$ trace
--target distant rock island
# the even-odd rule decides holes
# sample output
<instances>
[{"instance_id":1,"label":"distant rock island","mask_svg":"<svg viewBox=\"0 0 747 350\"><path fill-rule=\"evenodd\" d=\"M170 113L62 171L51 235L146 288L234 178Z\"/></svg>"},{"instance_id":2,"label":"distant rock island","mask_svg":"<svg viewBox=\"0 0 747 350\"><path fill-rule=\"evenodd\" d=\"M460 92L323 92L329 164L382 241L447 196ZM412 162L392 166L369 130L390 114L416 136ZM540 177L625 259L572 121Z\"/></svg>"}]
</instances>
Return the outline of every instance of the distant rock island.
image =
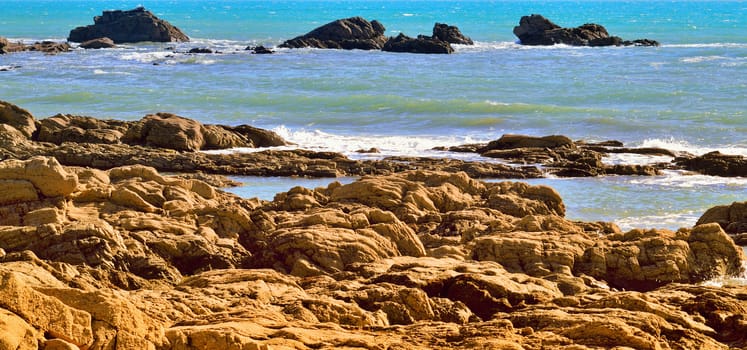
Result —
<instances>
[{"instance_id":1,"label":"distant rock island","mask_svg":"<svg viewBox=\"0 0 747 350\"><path fill-rule=\"evenodd\" d=\"M518 26L514 27L513 32L519 39L522 45L541 46L560 44L575 46L660 46L657 41L646 39L641 39L629 41L616 36L610 36L604 26L597 24L587 24L574 28L563 28L542 16L537 14L522 17Z\"/></svg>"},{"instance_id":2,"label":"distant rock island","mask_svg":"<svg viewBox=\"0 0 747 350\"><path fill-rule=\"evenodd\" d=\"M453 52L452 44L472 45L473 43L471 39L463 35L457 27L439 23L434 24L432 36L418 35L415 39L402 33L395 37L388 38L384 35L385 27L377 20L369 21L360 17L352 17L345 19L339 19L319 27L304 35L286 41L279 47L290 48L302 48L306 47L326 49L343 49L380 50L392 52L427 53L435 53L448 54Z\"/></svg>"},{"instance_id":3,"label":"distant rock island","mask_svg":"<svg viewBox=\"0 0 747 350\"><path fill-rule=\"evenodd\" d=\"M115 43L126 43L150 41L155 42L184 42L189 41L189 37L178 28L159 18L141 6L132 10L124 11L120 10L108 11L103 11L102 16L94 16L94 24L75 28L69 34L68 41L80 43L99 38L109 38Z\"/></svg>"}]
</instances>

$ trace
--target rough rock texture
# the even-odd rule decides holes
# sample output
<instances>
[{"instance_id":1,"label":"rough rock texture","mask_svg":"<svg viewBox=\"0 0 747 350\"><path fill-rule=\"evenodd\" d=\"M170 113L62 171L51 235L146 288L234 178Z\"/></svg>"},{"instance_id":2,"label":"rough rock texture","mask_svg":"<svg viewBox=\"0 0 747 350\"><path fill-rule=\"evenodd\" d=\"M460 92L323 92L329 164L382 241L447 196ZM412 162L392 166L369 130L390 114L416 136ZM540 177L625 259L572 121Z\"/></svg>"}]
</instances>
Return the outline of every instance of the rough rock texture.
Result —
<instances>
[{"instance_id":1,"label":"rough rock texture","mask_svg":"<svg viewBox=\"0 0 747 350\"><path fill-rule=\"evenodd\" d=\"M603 26L596 24L587 24L574 28L562 28L544 17L536 14L522 17L518 26L514 27L513 32L519 39L521 44L526 45L548 45L563 44L575 46L619 46L623 45L628 46L632 45L641 46L659 46L658 42L646 39L631 41L625 41L618 37L610 36L607 31Z\"/></svg>"},{"instance_id":2,"label":"rough rock texture","mask_svg":"<svg viewBox=\"0 0 747 350\"><path fill-rule=\"evenodd\" d=\"M0 37L0 54L3 54L26 51L37 51L49 54L55 54L70 51L70 46L68 43L64 42L44 41L35 43L30 45L26 45L20 42L14 43L8 41L5 37Z\"/></svg>"},{"instance_id":3,"label":"rough rock texture","mask_svg":"<svg viewBox=\"0 0 747 350\"><path fill-rule=\"evenodd\" d=\"M511 182L483 183L461 173L414 171L388 176L371 176L347 185L335 183L314 190L298 187L277 195L273 201L245 200L216 190L200 180L163 176L151 168L137 165L103 170L60 166L53 158L36 158L26 161L0 161L2 187L11 193L34 193L0 203L0 347L16 349L186 349L345 348L470 349L478 347L505 348L686 348L715 349L747 347L747 289L743 286L697 286L692 284L709 278L743 273L744 254L715 223L675 232L633 230L623 233L612 224L571 222L563 218L563 201L552 188Z\"/></svg>"},{"instance_id":4,"label":"rough rock texture","mask_svg":"<svg viewBox=\"0 0 747 350\"><path fill-rule=\"evenodd\" d=\"M708 175L730 177L747 177L747 158L740 155L727 155L715 151L696 157L688 156L675 158L675 163L688 170L695 171Z\"/></svg>"},{"instance_id":5,"label":"rough rock texture","mask_svg":"<svg viewBox=\"0 0 747 350\"><path fill-rule=\"evenodd\" d=\"M609 175L659 175L659 167L669 168L669 164L659 165L633 165L619 164L611 165L603 163L603 157L608 153L629 153L655 155L677 156L674 152L662 149L640 148L624 148L620 142L611 142L600 144L589 144L582 142L575 142L566 136L554 135L539 137L524 135L507 134L487 144L462 145L448 149L457 152L471 152L480 153L483 157L503 159L513 163L524 164L540 164L545 167L547 172L557 176L572 177L579 177Z\"/></svg>"},{"instance_id":6,"label":"rough rock texture","mask_svg":"<svg viewBox=\"0 0 747 350\"><path fill-rule=\"evenodd\" d=\"M462 34L458 27L440 23L435 23L433 30L432 37L452 44L469 45L473 45L474 43L470 38Z\"/></svg>"},{"instance_id":7,"label":"rough rock texture","mask_svg":"<svg viewBox=\"0 0 747 350\"><path fill-rule=\"evenodd\" d=\"M78 46L85 49L94 49L113 48L117 47L113 40L107 37L103 37L101 38L97 38L85 41Z\"/></svg>"},{"instance_id":8,"label":"rough rock texture","mask_svg":"<svg viewBox=\"0 0 747 350\"><path fill-rule=\"evenodd\" d=\"M387 39L384 35L385 27L379 22L375 20L370 22L360 17L353 17L345 19L339 19L319 27L304 35L286 41L279 47L292 48L302 48L307 47L327 49L343 49L380 50L383 46Z\"/></svg>"},{"instance_id":9,"label":"rough rock texture","mask_svg":"<svg viewBox=\"0 0 747 350\"><path fill-rule=\"evenodd\" d=\"M69 34L68 41L75 42L82 42L105 37L110 38L115 43L127 43L149 41L156 42L189 41L189 39L181 30L164 20L160 19L142 7L126 11L119 10L109 11L103 11L102 15L94 17L94 24L75 28Z\"/></svg>"},{"instance_id":10,"label":"rough rock texture","mask_svg":"<svg viewBox=\"0 0 747 350\"><path fill-rule=\"evenodd\" d=\"M453 53L454 50L447 41L443 41L437 38L424 36L421 35L416 38L412 38L400 33L398 36L389 38L382 48L383 51L394 52L419 53L426 54L448 54Z\"/></svg>"},{"instance_id":11,"label":"rough rock texture","mask_svg":"<svg viewBox=\"0 0 747 350\"><path fill-rule=\"evenodd\" d=\"M32 114L26 110L20 107L4 101L0 101L0 123L7 124L21 132L26 138L31 138L37 128L36 127L34 118Z\"/></svg>"},{"instance_id":12,"label":"rough rock texture","mask_svg":"<svg viewBox=\"0 0 747 350\"><path fill-rule=\"evenodd\" d=\"M747 202L735 202L729 205L722 205L713 207L709 209L698 219L697 224L718 223L724 231L731 235L735 242L742 246L747 246Z\"/></svg>"}]
</instances>

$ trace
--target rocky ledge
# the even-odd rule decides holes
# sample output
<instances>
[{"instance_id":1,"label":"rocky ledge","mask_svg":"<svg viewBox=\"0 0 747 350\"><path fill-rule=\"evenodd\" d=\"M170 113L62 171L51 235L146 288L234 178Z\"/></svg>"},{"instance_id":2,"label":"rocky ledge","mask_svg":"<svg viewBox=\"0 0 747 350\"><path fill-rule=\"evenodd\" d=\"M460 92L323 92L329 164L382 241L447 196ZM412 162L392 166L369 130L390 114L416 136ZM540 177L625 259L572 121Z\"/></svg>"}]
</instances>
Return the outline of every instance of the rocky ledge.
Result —
<instances>
[{"instance_id":1,"label":"rocky ledge","mask_svg":"<svg viewBox=\"0 0 747 350\"><path fill-rule=\"evenodd\" d=\"M122 11L123 10L103 11L101 16L94 17L94 25L77 27L69 32L68 41L80 43L99 38L109 38L115 43L127 43L148 41L157 42L178 42L189 41L188 37L180 29L157 17L141 6L132 10Z\"/></svg>"},{"instance_id":2,"label":"rocky ledge","mask_svg":"<svg viewBox=\"0 0 747 350\"><path fill-rule=\"evenodd\" d=\"M659 46L659 43L653 40L646 39L632 40L634 41L625 40L615 36L610 36L605 28L598 24L587 24L574 28L563 28L542 16L537 14L522 17L518 26L514 27L513 32L519 39L522 45L547 45L564 44L574 46Z\"/></svg>"},{"instance_id":3,"label":"rocky ledge","mask_svg":"<svg viewBox=\"0 0 747 350\"><path fill-rule=\"evenodd\" d=\"M697 284L713 278L743 274L744 253L716 223L676 231L635 229L624 233L610 223L573 222L564 218L564 202L552 188L513 182L483 183L463 173L412 171L388 176L366 177L345 186L335 182L315 190L298 187L277 195L273 201L246 200L217 190L202 181L162 175L151 168L138 165L101 170L61 166L55 158L37 157L0 162L0 342L6 349L321 349L332 348L369 349L574 348L685 348L718 349L747 347L747 286L716 287Z\"/></svg>"}]
</instances>

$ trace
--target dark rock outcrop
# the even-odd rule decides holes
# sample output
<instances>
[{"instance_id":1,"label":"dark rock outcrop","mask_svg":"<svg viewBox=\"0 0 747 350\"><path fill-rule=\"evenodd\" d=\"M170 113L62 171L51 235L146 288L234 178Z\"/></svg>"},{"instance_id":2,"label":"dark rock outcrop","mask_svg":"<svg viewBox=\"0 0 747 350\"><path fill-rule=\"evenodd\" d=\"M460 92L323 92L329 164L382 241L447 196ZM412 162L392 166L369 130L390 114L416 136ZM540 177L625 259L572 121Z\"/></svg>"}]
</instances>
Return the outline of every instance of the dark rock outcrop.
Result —
<instances>
[{"instance_id":1,"label":"dark rock outcrop","mask_svg":"<svg viewBox=\"0 0 747 350\"><path fill-rule=\"evenodd\" d=\"M114 43L128 43L149 41L156 42L189 41L188 37L181 30L164 20L160 19L142 7L126 11L119 10L104 11L101 16L94 17L94 24L75 28L69 34L68 41L75 42L85 42L89 40L105 37L111 38Z\"/></svg>"},{"instance_id":2,"label":"dark rock outcrop","mask_svg":"<svg viewBox=\"0 0 747 350\"><path fill-rule=\"evenodd\" d=\"M272 54L275 52L270 48L269 48L259 45L261 46L249 46L244 50L248 51L252 51L253 54Z\"/></svg>"},{"instance_id":3,"label":"dark rock outcrop","mask_svg":"<svg viewBox=\"0 0 747 350\"><path fill-rule=\"evenodd\" d=\"M416 53L431 54L448 54L453 53L454 50L448 42L440 40L436 38L419 35L417 38L412 38L400 33L398 36L390 38L385 44L382 49L383 51L394 52Z\"/></svg>"},{"instance_id":4,"label":"dark rock outcrop","mask_svg":"<svg viewBox=\"0 0 747 350\"><path fill-rule=\"evenodd\" d=\"M519 39L521 44L526 45L549 45L562 44L574 46L619 46L623 45L648 46L659 46L658 42L652 40L644 39L632 41L626 41L618 37L610 36L605 28L598 24L587 24L574 28L563 28L542 16L535 14L522 17L518 26L514 27L513 32Z\"/></svg>"},{"instance_id":5,"label":"dark rock outcrop","mask_svg":"<svg viewBox=\"0 0 747 350\"><path fill-rule=\"evenodd\" d=\"M80 47L86 49L94 49L113 48L117 47L113 40L107 37L102 37L104 38L99 38L88 40L80 44Z\"/></svg>"},{"instance_id":6,"label":"dark rock outcrop","mask_svg":"<svg viewBox=\"0 0 747 350\"><path fill-rule=\"evenodd\" d=\"M740 155L727 155L716 151L695 157L689 157L685 156L676 158L675 163L687 170L695 171L703 174L716 176L729 177L747 177L747 158Z\"/></svg>"},{"instance_id":7,"label":"dark rock outcrop","mask_svg":"<svg viewBox=\"0 0 747 350\"><path fill-rule=\"evenodd\" d=\"M385 27L379 22L375 20L370 22L360 17L353 17L345 19L340 19L321 26L304 35L286 41L279 47L288 48L302 48L306 47L328 49L343 49L380 50L384 45L387 39L384 35Z\"/></svg>"},{"instance_id":8,"label":"dark rock outcrop","mask_svg":"<svg viewBox=\"0 0 747 350\"><path fill-rule=\"evenodd\" d=\"M461 32L458 27L440 23L436 23L433 29L433 33L432 37L447 42L451 44L472 45L475 43L468 37L464 36Z\"/></svg>"}]
</instances>

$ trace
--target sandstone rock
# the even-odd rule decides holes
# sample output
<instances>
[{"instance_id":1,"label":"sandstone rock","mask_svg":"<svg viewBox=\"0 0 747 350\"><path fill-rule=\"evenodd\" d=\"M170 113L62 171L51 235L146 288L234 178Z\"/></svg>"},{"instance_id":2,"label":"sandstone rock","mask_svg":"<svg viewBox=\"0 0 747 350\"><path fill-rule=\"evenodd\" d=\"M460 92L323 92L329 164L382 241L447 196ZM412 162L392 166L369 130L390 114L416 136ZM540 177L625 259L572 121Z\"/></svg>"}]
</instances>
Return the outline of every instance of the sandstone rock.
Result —
<instances>
[{"instance_id":1,"label":"sandstone rock","mask_svg":"<svg viewBox=\"0 0 747 350\"><path fill-rule=\"evenodd\" d=\"M611 37L603 26L596 24L587 24L574 28L562 28L544 17L536 14L528 16L523 16L520 20L519 26L514 27L513 32L519 39L521 44L526 45L546 45L563 44L575 46L583 46L638 45L659 46L658 42L651 40L636 40L635 42L625 41L617 37Z\"/></svg>"},{"instance_id":2,"label":"sandstone rock","mask_svg":"<svg viewBox=\"0 0 747 350\"><path fill-rule=\"evenodd\" d=\"M39 121L39 130L36 140L43 142L48 142L59 144L66 142L107 144L118 144L128 128L127 123L113 120L104 121L91 117L58 114L56 115Z\"/></svg>"},{"instance_id":3,"label":"sandstone rock","mask_svg":"<svg viewBox=\"0 0 747 350\"><path fill-rule=\"evenodd\" d=\"M26 50L33 51L37 51L42 52L48 54L55 54L69 51L71 47L67 42L63 42L43 41L41 42L37 42L27 47Z\"/></svg>"},{"instance_id":4,"label":"sandstone rock","mask_svg":"<svg viewBox=\"0 0 747 350\"><path fill-rule=\"evenodd\" d=\"M340 19L321 26L304 35L286 41L279 47L290 48L298 48L309 47L327 49L349 49L376 50L381 49L386 41L386 37L384 35L385 29L382 24L375 20L370 22L360 17L352 17L345 19Z\"/></svg>"},{"instance_id":5,"label":"sandstone rock","mask_svg":"<svg viewBox=\"0 0 747 350\"><path fill-rule=\"evenodd\" d=\"M0 349L9 349L28 350L37 349L37 340L39 337L36 330L32 327L24 320L14 313L0 307Z\"/></svg>"},{"instance_id":6,"label":"sandstone rock","mask_svg":"<svg viewBox=\"0 0 747 350\"><path fill-rule=\"evenodd\" d=\"M96 38L85 41L78 46L85 49L94 49L113 48L117 47L113 40L107 37L102 37L100 38Z\"/></svg>"},{"instance_id":7,"label":"sandstone rock","mask_svg":"<svg viewBox=\"0 0 747 350\"><path fill-rule=\"evenodd\" d=\"M742 233L747 233L747 202L733 202L732 204L728 205L715 206L707 210L698 220L696 225L711 223L717 223L722 227L724 231L730 234L735 235Z\"/></svg>"},{"instance_id":8,"label":"sandstone rock","mask_svg":"<svg viewBox=\"0 0 747 350\"><path fill-rule=\"evenodd\" d=\"M53 158L35 157L27 161L7 160L0 163L0 180L24 180L33 184L40 194L46 197L66 196L71 194L76 188L78 184L77 176L68 172Z\"/></svg>"},{"instance_id":9,"label":"sandstone rock","mask_svg":"<svg viewBox=\"0 0 747 350\"><path fill-rule=\"evenodd\" d=\"M450 54L454 51L449 42L441 40L437 38L423 36L419 36L416 38L412 38L400 33L397 37L389 38L382 48L383 51L394 52L420 53L427 54Z\"/></svg>"},{"instance_id":10,"label":"sandstone rock","mask_svg":"<svg viewBox=\"0 0 747 350\"><path fill-rule=\"evenodd\" d=\"M202 131L202 124L196 121L184 118L173 114L165 113L152 114L143 118L138 125L130 128L125 136L125 142L139 143L154 147L158 147L184 151L193 151L200 150L205 143Z\"/></svg>"},{"instance_id":11,"label":"sandstone rock","mask_svg":"<svg viewBox=\"0 0 747 350\"><path fill-rule=\"evenodd\" d=\"M0 123L9 125L23 133L23 135L30 139L36 131L35 121L33 115L25 109L4 101L0 101Z\"/></svg>"},{"instance_id":12,"label":"sandstone rock","mask_svg":"<svg viewBox=\"0 0 747 350\"><path fill-rule=\"evenodd\" d=\"M114 43L126 43L147 41L160 42L183 41L189 41L189 38L178 29L167 22L158 18L150 12L141 7L135 9L126 11L119 10L111 11L104 11L101 16L94 17L94 25L77 27L70 32L68 41L75 42L83 42L94 39L105 37L111 38Z\"/></svg>"},{"instance_id":13,"label":"sandstone rock","mask_svg":"<svg viewBox=\"0 0 747 350\"><path fill-rule=\"evenodd\" d=\"M461 32L458 27L440 23L437 23L434 25L432 37L452 44L468 45L472 45L475 43L468 37L464 36Z\"/></svg>"}]
</instances>

